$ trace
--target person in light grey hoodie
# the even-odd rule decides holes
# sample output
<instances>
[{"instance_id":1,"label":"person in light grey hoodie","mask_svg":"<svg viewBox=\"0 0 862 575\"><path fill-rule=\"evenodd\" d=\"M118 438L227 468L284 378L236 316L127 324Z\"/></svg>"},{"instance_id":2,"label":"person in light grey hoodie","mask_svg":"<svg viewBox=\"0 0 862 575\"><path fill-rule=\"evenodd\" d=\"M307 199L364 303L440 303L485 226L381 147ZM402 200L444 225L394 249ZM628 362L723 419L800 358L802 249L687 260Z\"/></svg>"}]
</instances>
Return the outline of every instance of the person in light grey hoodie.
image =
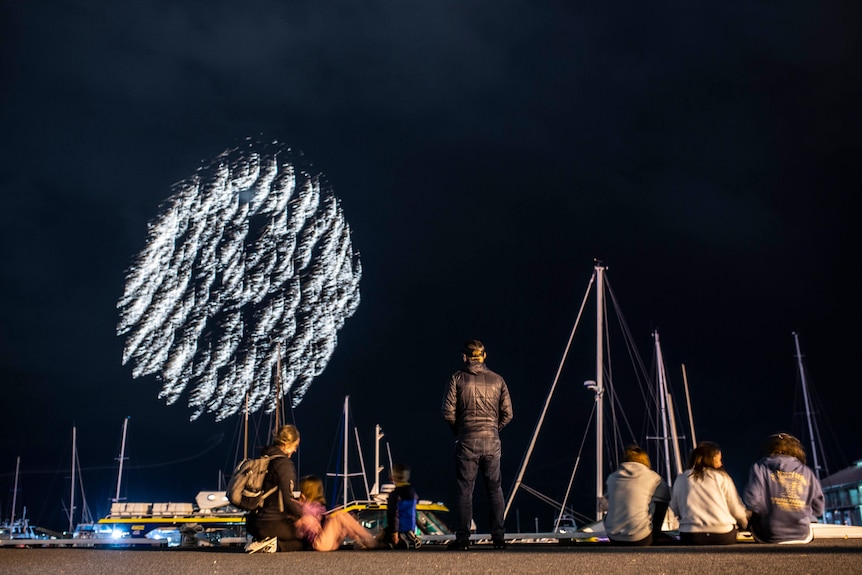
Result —
<instances>
[{"instance_id":1,"label":"person in light grey hoodie","mask_svg":"<svg viewBox=\"0 0 862 575\"><path fill-rule=\"evenodd\" d=\"M671 496L669 485L651 468L649 456L642 448L633 445L626 448L623 462L618 470L610 474L606 482L607 512L604 518L605 531L611 543L618 545L637 546L648 546L653 544L660 538L662 525Z\"/></svg>"}]
</instances>

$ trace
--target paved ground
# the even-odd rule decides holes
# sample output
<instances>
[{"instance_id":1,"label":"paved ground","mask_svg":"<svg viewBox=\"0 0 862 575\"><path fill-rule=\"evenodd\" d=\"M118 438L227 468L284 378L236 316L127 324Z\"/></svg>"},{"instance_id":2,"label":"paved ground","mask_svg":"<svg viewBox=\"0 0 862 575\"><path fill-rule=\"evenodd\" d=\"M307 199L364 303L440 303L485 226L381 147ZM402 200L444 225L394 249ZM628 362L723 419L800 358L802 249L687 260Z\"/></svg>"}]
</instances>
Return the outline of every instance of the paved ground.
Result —
<instances>
[{"instance_id":1,"label":"paved ground","mask_svg":"<svg viewBox=\"0 0 862 575\"><path fill-rule=\"evenodd\" d=\"M811 574L823 575L862 574L862 539L816 541L804 546L761 545L752 543L712 548L675 545L642 549L618 548L600 544L579 544L568 546L512 545L501 552L479 545L467 552L451 552L441 546L427 545L415 551L364 551L342 550L330 553L307 552L247 555L238 548L158 549L0 548L0 575L223 575L333 575L492 574L496 575L535 574L547 575L559 573L601 575L650 573L655 574L721 574L784 575Z\"/></svg>"}]
</instances>

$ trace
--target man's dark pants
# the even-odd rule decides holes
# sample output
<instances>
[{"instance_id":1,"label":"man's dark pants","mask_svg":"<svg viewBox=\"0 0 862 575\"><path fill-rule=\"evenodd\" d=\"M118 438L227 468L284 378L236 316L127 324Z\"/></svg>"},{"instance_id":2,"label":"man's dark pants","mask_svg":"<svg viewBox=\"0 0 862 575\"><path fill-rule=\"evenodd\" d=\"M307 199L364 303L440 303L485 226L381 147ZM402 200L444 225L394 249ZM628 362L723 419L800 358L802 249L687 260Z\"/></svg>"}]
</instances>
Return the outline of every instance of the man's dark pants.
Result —
<instances>
[{"instance_id":1,"label":"man's dark pants","mask_svg":"<svg viewBox=\"0 0 862 575\"><path fill-rule=\"evenodd\" d=\"M498 433L490 431L462 437L456 443L455 455L456 463L456 476L458 492L458 522L456 532L456 539L462 541L469 540L474 487L477 476L481 471L489 503L489 513L490 533L493 540L502 541L505 535L503 518L504 510L504 501L501 480L500 464L501 460L501 443Z\"/></svg>"}]
</instances>

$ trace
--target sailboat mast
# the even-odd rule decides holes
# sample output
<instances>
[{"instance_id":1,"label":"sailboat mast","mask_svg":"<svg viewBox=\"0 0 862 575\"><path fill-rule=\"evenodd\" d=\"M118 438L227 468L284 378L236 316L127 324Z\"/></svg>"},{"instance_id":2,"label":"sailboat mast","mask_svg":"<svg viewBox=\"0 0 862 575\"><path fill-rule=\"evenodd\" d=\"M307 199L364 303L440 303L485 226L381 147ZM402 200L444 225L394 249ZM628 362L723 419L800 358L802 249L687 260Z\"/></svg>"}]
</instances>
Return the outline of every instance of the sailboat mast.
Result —
<instances>
[{"instance_id":1,"label":"sailboat mast","mask_svg":"<svg viewBox=\"0 0 862 575\"><path fill-rule=\"evenodd\" d=\"M343 436L343 470L344 474L343 489L343 505L346 507L348 499L348 436L348 421L349 399L349 395L345 397L343 416L344 431Z\"/></svg>"},{"instance_id":2,"label":"sailboat mast","mask_svg":"<svg viewBox=\"0 0 862 575\"><path fill-rule=\"evenodd\" d=\"M366 470L358 431L358 427L354 427L354 433L359 461L361 473L366 494L366 499L370 499L371 493L369 488Z\"/></svg>"},{"instance_id":3,"label":"sailboat mast","mask_svg":"<svg viewBox=\"0 0 862 575\"><path fill-rule=\"evenodd\" d=\"M370 494L373 496L378 495L380 492L379 473L385 468L380 465L380 440L385 436L380 425L376 423L375 428L375 457L374 461L375 471L375 480Z\"/></svg>"},{"instance_id":4,"label":"sailboat mast","mask_svg":"<svg viewBox=\"0 0 862 575\"><path fill-rule=\"evenodd\" d=\"M282 420L284 417L281 413L281 362L280 341L277 345L276 381L276 388L275 399L276 403L275 408L275 430L279 430L282 425Z\"/></svg>"},{"instance_id":5,"label":"sailboat mast","mask_svg":"<svg viewBox=\"0 0 862 575\"><path fill-rule=\"evenodd\" d=\"M127 416L124 421L120 454L119 459L118 477L115 497L113 502L120 502L121 478L122 480L123 463L125 459L125 448L127 428L128 422L131 417Z\"/></svg>"},{"instance_id":6,"label":"sailboat mast","mask_svg":"<svg viewBox=\"0 0 862 575\"><path fill-rule=\"evenodd\" d=\"M76 427L73 425L72 436L72 446L71 469L71 489L70 496L69 519L69 532L72 533L74 528L75 496L76 487L75 482L76 476L75 472L76 444Z\"/></svg>"},{"instance_id":7,"label":"sailboat mast","mask_svg":"<svg viewBox=\"0 0 862 575\"><path fill-rule=\"evenodd\" d=\"M695 427L694 427L692 411L686 372L685 366L683 363L681 367L686 398L689 421L691 436L692 447L698 446L695 433Z\"/></svg>"},{"instance_id":8,"label":"sailboat mast","mask_svg":"<svg viewBox=\"0 0 862 575\"><path fill-rule=\"evenodd\" d=\"M249 393L247 390L245 397L244 424L244 430L243 453L243 460L248 459L248 446L249 424Z\"/></svg>"},{"instance_id":9,"label":"sailboat mast","mask_svg":"<svg viewBox=\"0 0 862 575\"><path fill-rule=\"evenodd\" d=\"M814 471L819 481L820 478L820 467L814 432L813 417L810 406L809 395L799 342L798 336L797 332L793 332L799 373L800 375L804 402L807 422L811 445L811 449Z\"/></svg>"},{"instance_id":10,"label":"sailboat mast","mask_svg":"<svg viewBox=\"0 0 862 575\"><path fill-rule=\"evenodd\" d=\"M602 520L602 505L604 480L603 475L603 385L604 313L604 275L605 267L598 263L595 267L597 277L597 323L596 362L595 398L596 404L596 520Z\"/></svg>"},{"instance_id":11,"label":"sailboat mast","mask_svg":"<svg viewBox=\"0 0 862 575\"><path fill-rule=\"evenodd\" d=\"M657 364L658 394L661 424L661 440L663 443L663 451L666 476L666 480L671 484L673 477L671 471L668 420L668 413L667 400L668 396L663 359L658 332L654 330L655 351Z\"/></svg>"},{"instance_id":12,"label":"sailboat mast","mask_svg":"<svg viewBox=\"0 0 862 575\"><path fill-rule=\"evenodd\" d=\"M675 464L674 468L677 475L682 472L682 464L680 451L679 438L677 431L677 426L675 418L675 411L671 394L667 393L668 413L668 419L671 432L671 444L673 449Z\"/></svg>"},{"instance_id":13,"label":"sailboat mast","mask_svg":"<svg viewBox=\"0 0 862 575\"><path fill-rule=\"evenodd\" d=\"M10 525L14 524L15 517L15 513L17 504L18 482L20 465L20 455L16 459L16 467L13 490L12 512L11 513Z\"/></svg>"}]
</instances>

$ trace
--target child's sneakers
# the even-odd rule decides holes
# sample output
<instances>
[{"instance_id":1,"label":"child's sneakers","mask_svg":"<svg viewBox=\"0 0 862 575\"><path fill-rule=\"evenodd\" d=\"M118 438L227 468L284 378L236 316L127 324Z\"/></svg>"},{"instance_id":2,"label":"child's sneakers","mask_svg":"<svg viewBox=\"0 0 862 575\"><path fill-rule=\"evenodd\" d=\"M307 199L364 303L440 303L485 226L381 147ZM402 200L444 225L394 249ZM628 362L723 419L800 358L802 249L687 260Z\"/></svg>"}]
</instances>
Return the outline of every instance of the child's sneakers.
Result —
<instances>
[{"instance_id":1,"label":"child's sneakers","mask_svg":"<svg viewBox=\"0 0 862 575\"><path fill-rule=\"evenodd\" d=\"M265 553L273 553L277 552L278 546L278 542L276 537L270 537L265 539L252 541L246 544L244 549L246 553L256 553L260 552Z\"/></svg>"},{"instance_id":2,"label":"child's sneakers","mask_svg":"<svg viewBox=\"0 0 862 575\"><path fill-rule=\"evenodd\" d=\"M401 539L406 545L407 549L418 549L422 544L420 539L415 532L410 531L401 533Z\"/></svg>"}]
</instances>

